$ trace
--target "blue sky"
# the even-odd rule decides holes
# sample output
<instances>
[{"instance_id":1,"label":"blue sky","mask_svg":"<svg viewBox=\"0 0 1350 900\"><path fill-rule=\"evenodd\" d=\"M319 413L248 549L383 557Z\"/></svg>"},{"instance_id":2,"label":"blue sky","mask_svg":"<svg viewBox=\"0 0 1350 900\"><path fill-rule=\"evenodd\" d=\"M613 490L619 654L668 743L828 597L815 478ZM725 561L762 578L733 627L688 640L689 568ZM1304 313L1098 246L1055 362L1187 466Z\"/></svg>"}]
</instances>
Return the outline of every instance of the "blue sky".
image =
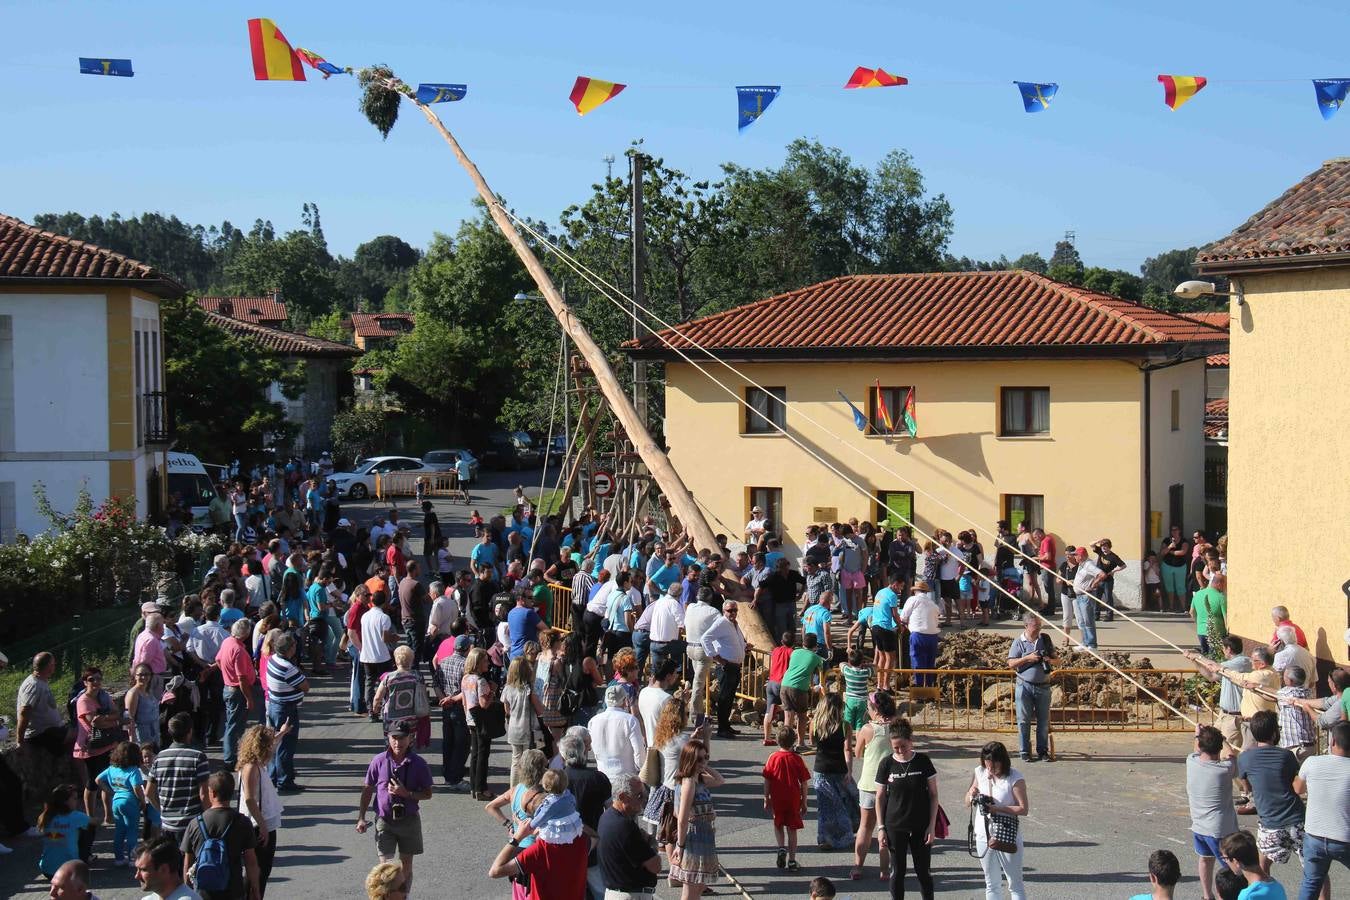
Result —
<instances>
[{"instance_id":1,"label":"blue sky","mask_svg":"<svg viewBox=\"0 0 1350 900\"><path fill-rule=\"evenodd\" d=\"M260 14L274 19L289 39L345 66L387 61L407 81L466 82L467 100L437 107L493 186L523 213L551 221L604 174L606 154L620 160L631 139L644 138L648 151L696 177L715 177L723 160L757 168L781 162L785 145L799 135L818 139L869 165L895 146L911 152L931 191L945 193L956 211L951 251L980 258L1049 249L1070 228L1087 263L1134 270L1146 255L1221 237L1325 159L1348 153L1350 111L1325 123L1317 113L1309 78L1349 76L1339 4L1200 2L884 3L853 0L619 5L529 2L268 3L52 2L0 3L0 211L26 218L43 211L174 213L191 222L249 224L268 217L281 229L298 228L301 203L316 202L332 249L347 254L361 241L388 232L424 246L434 231L452 232L468 210L473 188L437 136L409 107L386 143L359 114L354 79L269 84L252 80L244 21ZM566 99L578 73L628 83L625 93L583 119ZM783 93L760 121L738 136L733 85L778 83ZM1156 77L1160 72L1207 75L1210 85L1180 111L1167 110ZM845 92L840 87L856 65L881 66L911 79L907 87ZM1024 114L1012 79L1059 82L1060 93L1047 113ZM80 55L131 57L137 73L133 80L78 75Z\"/></svg>"}]
</instances>

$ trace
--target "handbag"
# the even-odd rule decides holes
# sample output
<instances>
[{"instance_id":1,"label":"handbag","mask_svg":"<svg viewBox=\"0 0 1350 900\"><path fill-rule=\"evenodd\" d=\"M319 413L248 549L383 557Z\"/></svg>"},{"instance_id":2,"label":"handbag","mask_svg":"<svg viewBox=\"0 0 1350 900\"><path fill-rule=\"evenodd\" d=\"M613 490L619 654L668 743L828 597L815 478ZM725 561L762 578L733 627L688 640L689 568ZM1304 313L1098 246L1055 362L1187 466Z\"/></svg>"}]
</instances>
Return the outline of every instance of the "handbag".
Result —
<instances>
[{"instance_id":1,"label":"handbag","mask_svg":"<svg viewBox=\"0 0 1350 900\"><path fill-rule=\"evenodd\" d=\"M648 747L646 757L640 773L640 781L649 787L655 787L663 782L663 758L658 748Z\"/></svg>"},{"instance_id":2,"label":"handbag","mask_svg":"<svg viewBox=\"0 0 1350 900\"><path fill-rule=\"evenodd\" d=\"M475 723L481 734L489 739L498 739L504 737L506 733L506 723L505 708L500 700L496 700L485 707L480 707L473 711Z\"/></svg>"},{"instance_id":3,"label":"handbag","mask_svg":"<svg viewBox=\"0 0 1350 900\"><path fill-rule=\"evenodd\" d=\"M935 839L944 839L948 837L950 833L950 820L943 807L939 804L935 821L934 835Z\"/></svg>"}]
</instances>

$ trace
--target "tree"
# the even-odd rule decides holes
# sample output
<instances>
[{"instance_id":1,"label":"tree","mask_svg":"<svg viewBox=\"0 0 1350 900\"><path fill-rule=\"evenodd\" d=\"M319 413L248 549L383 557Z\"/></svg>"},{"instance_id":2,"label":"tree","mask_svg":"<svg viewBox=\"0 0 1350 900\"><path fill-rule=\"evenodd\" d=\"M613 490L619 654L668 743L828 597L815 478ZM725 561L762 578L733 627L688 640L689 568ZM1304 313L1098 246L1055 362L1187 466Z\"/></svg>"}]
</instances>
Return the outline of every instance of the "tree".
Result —
<instances>
[{"instance_id":1,"label":"tree","mask_svg":"<svg viewBox=\"0 0 1350 900\"><path fill-rule=\"evenodd\" d=\"M305 203L303 219L307 228L290 232L278 239L270 222L259 221L241 242L224 268L224 276L232 292L248 295L261 295L280 288L293 322L300 325L340 304L335 289L335 263L329 252L320 226L317 207Z\"/></svg>"},{"instance_id":2,"label":"tree","mask_svg":"<svg viewBox=\"0 0 1350 900\"><path fill-rule=\"evenodd\" d=\"M381 404L370 406L354 406L349 399L335 415L331 432L331 441L335 458L348 466L361 458L384 452L390 443L395 428L390 411Z\"/></svg>"},{"instance_id":3,"label":"tree","mask_svg":"<svg viewBox=\"0 0 1350 900\"><path fill-rule=\"evenodd\" d=\"M309 335L341 343L351 343L351 333L345 325L349 314L339 309L334 309L329 312L310 321L306 330Z\"/></svg>"},{"instance_id":4,"label":"tree","mask_svg":"<svg viewBox=\"0 0 1350 900\"><path fill-rule=\"evenodd\" d=\"M245 458L249 453L273 444L288 445L298 428L286 420L283 406L268 399L271 385L278 382L288 399L297 399L303 391L304 377L302 369L284 367L276 358L266 355L256 344L240 339L210 323L191 297L161 302L165 348L165 370L168 401L181 447L230 458Z\"/></svg>"},{"instance_id":5,"label":"tree","mask_svg":"<svg viewBox=\"0 0 1350 900\"><path fill-rule=\"evenodd\" d=\"M1023 254L1011 263L1011 268L1024 270L1044 275L1047 273L1049 266L1046 260L1039 253L1033 252Z\"/></svg>"},{"instance_id":6,"label":"tree","mask_svg":"<svg viewBox=\"0 0 1350 900\"><path fill-rule=\"evenodd\" d=\"M1144 281L1140 277L1126 271L1109 269L1098 267L1090 267L1085 269L1079 282L1082 286L1095 291L1138 302L1143 298Z\"/></svg>"},{"instance_id":7,"label":"tree","mask_svg":"<svg viewBox=\"0 0 1350 900\"><path fill-rule=\"evenodd\" d=\"M335 276L338 293L358 307L372 311L387 309L386 297L395 285L406 278L407 274L417 263L421 256L419 251L400 238L392 235L380 235L358 246L351 259L339 259Z\"/></svg>"},{"instance_id":8,"label":"tree","mask_svg":"<svg viewBox=\"0 0 1350 900\"><path fill-rule=\"evenodd\" d=\"M1050 278L1061 281L1076 284L1081 283L1084 272L1084 266L1081 258L1073 243L1067 240L1063 240L1056 243L1053 253L1049 261L1047 273Z\"/></svg>"}]
</instances>

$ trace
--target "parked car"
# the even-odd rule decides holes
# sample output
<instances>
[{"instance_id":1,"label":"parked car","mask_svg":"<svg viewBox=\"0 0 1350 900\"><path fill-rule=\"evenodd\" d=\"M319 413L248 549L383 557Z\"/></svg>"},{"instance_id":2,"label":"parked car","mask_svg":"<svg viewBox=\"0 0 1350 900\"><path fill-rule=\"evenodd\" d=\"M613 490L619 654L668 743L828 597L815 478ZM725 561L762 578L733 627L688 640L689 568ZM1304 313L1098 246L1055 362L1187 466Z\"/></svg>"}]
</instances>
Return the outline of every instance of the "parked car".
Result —
<instances>
[{"instance_id":1,"label":"parked car","mask_svg":"<svg viewBox=\"0 0 1350 900\"><path fill-rule=\"evenodd\" d=\"M426 467L435 471L448 471L455 468L458 461L462 460L468 463L469 469L468 484L477 481L481 463L470 451L465 449L431 450L423 456L422 461Z\"/></svg>"},{"instance_id":2,"label":"parked car","mask_svg":"<svg viewBox=\"0 0 1350 900\"><path fill-rule=\"evenodd\" d=\"M560 466L566 454L567 446L567 437L563 435L554 435L548 447L548 464L551 466Z\"/></svg>"},{"instance_id":3,"label":"parked car","mask_svg":"<svg viewBox=\"0 0 1350 900\"><path fill-rule=\"evenodd\" d=\"M375 492L375 475L396 472L432 472L420 459L400 456L379 456L358 460L349 471L335 473L330 477L337 487L339 494L353 500L364 500Z\"/></svg>"},{"instance_id":4,"label":"parked car","mask_svg":"<svg viewBox=\"0 0 1350 900\"><path fill-rule=\"evenodd\" d=\"M483 464L496 469L526 469L539 467L542 463L543 453L534 446L528 434L520 431L512 432L501 431L489 433L487 443L481 456Z\"/></svg>"}]
</instances>

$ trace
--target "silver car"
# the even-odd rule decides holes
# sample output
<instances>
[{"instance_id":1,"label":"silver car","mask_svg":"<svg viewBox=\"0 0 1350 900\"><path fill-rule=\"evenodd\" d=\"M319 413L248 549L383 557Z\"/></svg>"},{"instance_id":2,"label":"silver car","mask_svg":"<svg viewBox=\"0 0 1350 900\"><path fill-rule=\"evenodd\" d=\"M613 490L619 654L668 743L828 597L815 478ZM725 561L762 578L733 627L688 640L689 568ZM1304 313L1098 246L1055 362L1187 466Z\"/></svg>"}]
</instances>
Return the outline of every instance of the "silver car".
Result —
<instances>
[{"instance_id":1,"label":"silver car","mask_svg":"<svg viewBox=\"0 0 1350 900\"><path fill-rule=\"evenodd\" d=\"M468 449L446 449L429 451L422 459L424 466L434 471L447 471L457 468L457 463L462 460L468 464L469 470L468 483L475 483L478 479L480 462Z\"/></svg>"}]
</instances>

